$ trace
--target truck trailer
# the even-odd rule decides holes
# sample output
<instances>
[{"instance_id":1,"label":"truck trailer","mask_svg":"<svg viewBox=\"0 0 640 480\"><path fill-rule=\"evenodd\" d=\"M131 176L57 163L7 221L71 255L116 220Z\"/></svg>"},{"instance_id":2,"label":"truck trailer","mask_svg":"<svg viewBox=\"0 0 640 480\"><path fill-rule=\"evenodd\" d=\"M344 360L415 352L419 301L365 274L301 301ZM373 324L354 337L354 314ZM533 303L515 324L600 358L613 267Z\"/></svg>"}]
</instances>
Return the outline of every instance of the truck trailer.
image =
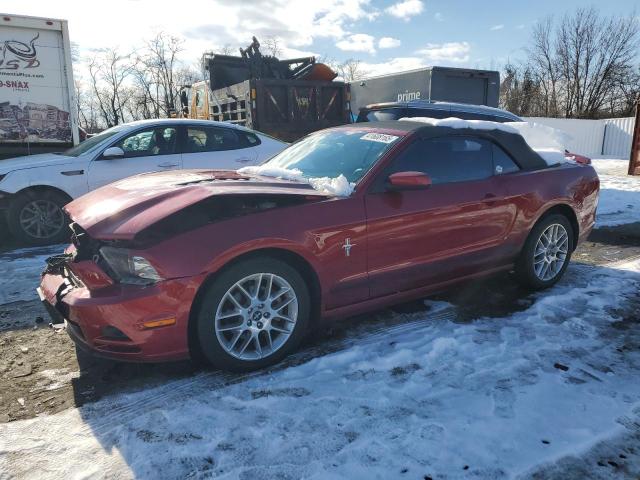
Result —
<instances>
[{"instance_id":1,"label":"truck trailer","mask_svg":"<svg viewBox=\"0 0 640 480\"><path fill-rule=\"evenodd\" d=\"M405 72L385 75L358 80L351 83L351 104L354 118L358 116L360 109L368 105L389 102L409 102L414 100L443 101L482 105L493 107L498 107L500 81L499 72L495 71L442 67L434 66Z\"/></svg>"},{"instance_id":2,"label":"truck trailer","mask_svg":"<svg viewBox=\"0 0 640 480\"><path fill-rule=\"evenodd\" d=\"M79 140L69 37L67 21L63 20L0 13L0 159L40 153L64 150L78 144Z\"/></svg>"},{"instance_id":3,"label":"truck trailer","mask_svg":"<svg viewBox=\"0 0 640 480\"><path fill-rule=\"evenodd\" d=\"M313 131L348 123L350 119L349 85L332 80L337 76L328 66L316 62L314 57L280 60L275 57L261 54L256 37L247 49L240 49L240 56L214 54L203 57L203 64L208 74L208 78L187 87L181 92L182 116L197 119L204 119L236 123L286 141L293 141Z\"/></svg>"}]
</instances>

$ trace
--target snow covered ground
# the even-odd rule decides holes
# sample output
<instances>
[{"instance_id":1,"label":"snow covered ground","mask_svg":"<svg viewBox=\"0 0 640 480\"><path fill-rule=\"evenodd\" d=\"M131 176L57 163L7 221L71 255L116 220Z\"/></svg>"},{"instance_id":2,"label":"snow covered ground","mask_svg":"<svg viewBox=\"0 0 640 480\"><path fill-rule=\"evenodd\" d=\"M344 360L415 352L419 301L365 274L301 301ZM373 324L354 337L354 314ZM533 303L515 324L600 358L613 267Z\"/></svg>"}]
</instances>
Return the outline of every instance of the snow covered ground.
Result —
<instances>
[{"instance_id":1,"label":"snow covered ground","mask_svg":"<svg viewBox=\"0 0 640 480\"><path fill-rule=\"evenodd\" d=\"M640 259L621 264L598 266L571 265L564 280L552 290L539 294L529 309L501 318L480 318L468 323L458 319L446 303L433 303L428 313L407 314L394 326L353 335L338 351L315 357L300 353L288 368L242 376L214 373L204 373L141 392L112 397L84 407L52 415L0 425L0 472L20 478L282 478L509 478L528 475L573 455L578 457L597 445L626 434L638 436L640 429L640 332L637 327ZM640 451L629 446L616 461L635 479L640 473ZM612 478L615 467L588 459L580 464L602 478Z\"/></svg>"},{"instance_id":2,"label":"snow covered ground","mask_svg":"<svg viewBox=\"0 0 640 480\"><path fill-rule=\"evenodd\" d=\"M26 300L32 300L37 298L36 289L38 285L40 272L43 270L46 258L63 252L65 245L51 245L53 246L26 248L13 250L8 252L0 253L0 305L15 301Z\"/></svg>"},{"instance_id":3,"label":"snow covered ground","mask_svg":"<svg viewBox=\"0 0 640 480\"><path fill-rule=\"evenodd\" d=\"M592 159L593 165L601 179L601 191L598 211L597 226L613 226L627 223L640 222L640 177L627 175L628 160L612 159Z\"/></svg>"}]
</instances>

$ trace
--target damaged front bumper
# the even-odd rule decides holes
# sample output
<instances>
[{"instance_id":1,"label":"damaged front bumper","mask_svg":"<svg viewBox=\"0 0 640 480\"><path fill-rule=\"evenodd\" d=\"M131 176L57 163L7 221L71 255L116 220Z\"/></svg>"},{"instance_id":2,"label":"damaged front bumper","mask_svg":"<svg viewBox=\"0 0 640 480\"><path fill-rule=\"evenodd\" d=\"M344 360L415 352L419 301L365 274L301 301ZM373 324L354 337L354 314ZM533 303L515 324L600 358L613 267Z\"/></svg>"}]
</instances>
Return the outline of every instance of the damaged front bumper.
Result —
<instances>
[{"instance_id":1,"label":"damaged front bumper","mask_svg":"<svg viewBox=\"0 0 640 480\"><path fill-rule=\"evenodd\" d=\"M188 338L188 325L190 310L196 290L196 283L191 279L168 280L149 286L125 285L116 284L93 262L87 260L74 263L73 254L65 254L49 258L38 289L38 293L51 319L52 325L65 325L67 332L77 345L100 356L126 361L151 362L185 359L189 357ZM149 328L149 325L162 325L158 328ZM168 325L166 319L174 320Z\"/></svg>"}]
</instances>

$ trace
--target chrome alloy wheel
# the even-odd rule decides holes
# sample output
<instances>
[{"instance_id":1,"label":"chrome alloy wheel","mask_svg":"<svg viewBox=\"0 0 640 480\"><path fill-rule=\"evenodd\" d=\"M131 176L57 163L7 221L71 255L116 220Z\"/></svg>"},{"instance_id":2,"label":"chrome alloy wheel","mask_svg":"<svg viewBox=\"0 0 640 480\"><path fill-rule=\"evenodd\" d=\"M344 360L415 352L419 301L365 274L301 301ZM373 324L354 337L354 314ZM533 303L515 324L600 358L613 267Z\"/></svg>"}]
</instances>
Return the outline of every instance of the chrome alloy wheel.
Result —
<instances>
[{"instance_id":1,"label":"chrome alloy wheel","mask_svg":"<svg viewBox=\"0 0 640 480\"><path fill-rule=\"evenodd\" d=\"M256 273L243 278L230 287L223 296L218 306L215 317L215 333L220 344L227 353L240 360L258 360L268 356L280 349L291 335L295 327L298 315L298 301L295 291L285 279L277 275L269 273Z\"/></svg>"},{"instance_id":2,"label":"chrome alloy wheel","mask_svg":"<svg viewBox=\"0 0 640 480\"><path fill-rule=\"evenodd\" d=\"M567 260L569 245L569 236L564 226L556 223L548 226L543 232L536 243L533 260L533 265L535 274L541 281L548 281L554 278L562 269Z\"/></svg>"},{"instance_id":3,"label":"chrome alloy wheel","mask_svg":"<svg viewBox=\"0 0 640 480\"><path fill-rule=\"evenodd\" d=\"M45 239L56 236L64 226L64 214L59 206L53 201L42 199L31 201L24 206L20 212L19 218L20 226L25 233L34 238Z\"/></svg>"}]
</instances>

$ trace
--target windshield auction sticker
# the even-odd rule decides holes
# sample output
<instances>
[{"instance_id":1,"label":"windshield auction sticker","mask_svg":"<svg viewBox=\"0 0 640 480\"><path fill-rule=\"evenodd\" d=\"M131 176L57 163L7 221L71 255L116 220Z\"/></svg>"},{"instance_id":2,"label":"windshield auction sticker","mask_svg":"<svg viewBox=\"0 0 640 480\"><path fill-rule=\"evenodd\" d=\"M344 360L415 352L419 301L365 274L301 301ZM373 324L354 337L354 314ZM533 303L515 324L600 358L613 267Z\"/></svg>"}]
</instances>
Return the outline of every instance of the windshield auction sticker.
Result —
<instances>
[{"instance_id":1,"label":"windshield auction sticker","mask_svg":"<svg viewBox=\"0 0 640 480\"><path fill-rule=\"evenodd\" d=\"M368 133L359 138L363 140L374 141L389 144L396 140L399 137L397 136L390 135L378 133Z\"/></svg>"}]
</instances>

